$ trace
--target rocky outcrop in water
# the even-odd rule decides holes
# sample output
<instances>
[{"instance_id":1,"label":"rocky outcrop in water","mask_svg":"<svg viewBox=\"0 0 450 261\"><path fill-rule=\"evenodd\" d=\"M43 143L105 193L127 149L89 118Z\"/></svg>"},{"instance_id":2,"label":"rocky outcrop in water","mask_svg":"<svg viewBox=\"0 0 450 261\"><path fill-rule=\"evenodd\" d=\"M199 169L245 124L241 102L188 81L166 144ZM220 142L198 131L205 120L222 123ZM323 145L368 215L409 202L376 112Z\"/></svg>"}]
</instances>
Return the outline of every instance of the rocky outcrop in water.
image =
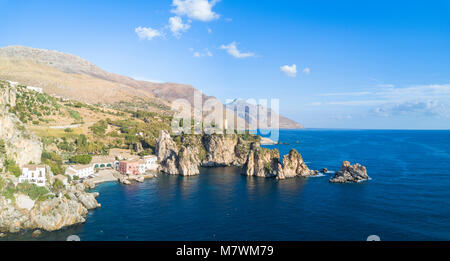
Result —
<instances>
[{"instance_id":1,"label":"rocky outcrop in water","mask_svg":"<svg viewBox=\"0 0 450 261\"><path fill-rule=\"evenodd\" d=\"M298 176L305 177L314 176L318 174L318 171L310 170L306 164L305 163L301 155L294 149L292 149L289 153L288 155L283 156L283 169L282 173L277 177L280 179L288 178Z\"/></svg>"},{"instance_id":2,"label":"rocky outcrop in water","mask_svg":"<svg viewBox=\"0 0 450 261\"><path fill-rule=\"evenodd\" d=\"M275 149L271 150L266 148L261 148L257 143L253 144L252 143L252 147L248 155L248 159L244 166L244 174L248 176L267 177L275 177L281 175L283 170L280 161L280 156L279 151Z\"/></svg>"},{"instance_id":3,"label":"rocky outcrop in water","mask_svg":"<svg viewBox=\"0 0 450 261\"><path fill-rule=\"evenodd\" d=\"M40 163L42 151L42 145L37 137L32 132L28 131L25 127L15 115L8 111L16 105L16 97L19 87L10 86L10 84L6 82L0 81L0 138L5 144L7 158L14 159L19 166L22 166L29 163L29 162Z\"/></svg>"},{"instance_id":4,"label":"rocky outcrop in water","mask_svg":"<svg viewBox=\"0 0 450 261\"><path fill-rule=\"evenodd\" d=\"M14 233L26 229L34 230L39 229L50 231L58 230L64 227L85 222L85 218L89 210L100 206L95 198L98 196L98 193L88 193L83 190L84 186L80 187L81 183L76 186L72 186L65 191L64 194L51 198L43 200L32 200L29 196L21 194L15 194L13 199L0 196L0 232L7 232Z\"/></svg>"},{"instance_id":5,"label":"rocky outcrop in water","mask_svg":"<svg viewBox=\"0 0 450 261\"><path fill-rule=\"evenodd\" d=\"M255 144L250 151L247 162L244 166L244 174L249 176L268 177L275 177L278 179L283 179L297 177L308 177L317 175L319 171L310 170L304 162L301 155L294 149L287 155L283 156L283 161L281 164L279 151L275 149L271 150L266 148L262 148Z\"/></svg>"},{"instance_id":6,"label":"rocky outcrop in water","mask_svg":"<svg viewBox=\"0 0 450 261\"><path fill-rule=\"evenodd\" d=\"M329 181L332 183L337 183L358 182L366 180L370 179L369 178L366 168L358 163L351 165L349 161L344 161L342 164L341 169L340 171L336 173L334 177Z\"/></svg>"},{"instance_id":7,"label":"rocky outcrop in water","mask_svg":"<svg viewBox=\"0 0 450 261\"><path fill-rule=\"evenodd\" d=\"M230 134L224 135L220 134L206 135L189 135L177 136L175 142L168 132L163 130L160 134L156 144L156 150L161 167L160 170L168 174L174 174L187 176L199 174L199 167L239 166L243 168L243 174L248 176L269 177L276 177L280 179L299 176L306 177L317 175L318 171L313 171L308 168L304 162L301 156L297 151L293 150L287 155L283 156L283 164L281 163L279 151L260 147L260 136Z\"/></svg>"},{"instance_id":8,"label":"rocky outcrop in water","mask_svg":"<svg viewBox=\"0 0 450 261\"><path fill-rule=\"evenodd\" d=\"M199 168L200 162L198 158L198 152L197 152L195 147L188 147L182 146L179 152L178 159L178 168L180 175L187 176L191 176L200 174Z\"/></svg>"},{"instance_id":9,"label":"rocky outcrop in water","mask_svg":"<svg viewBox=\"0 0 450 261\"><path fill-rule=\"evenodd\" d=\"M242 166L246 162L251 142L245 140L238 135L234 134L220 135L222 134L204 135L189 135L177 136L177 142L175 142L167 131L162 130L156 143L156 153L161 166L160 169L163 173L189 176L199 174L199 167L236 166Z\"/></svg>"},{"instance_id":10,"label":"rocky outcrop in water","mask_svg":"<svg viewBox=\"0 0 450 261\"><path fill-rule=\"evenodd\" d=\"M156 154L160 163L160 171L165 173L174 175L175 174L179 174L177 165L178 161L178 150L177 146L170 136L169 132L163 129L160 133L156 143Z\"/></svg>"}]
</instances>

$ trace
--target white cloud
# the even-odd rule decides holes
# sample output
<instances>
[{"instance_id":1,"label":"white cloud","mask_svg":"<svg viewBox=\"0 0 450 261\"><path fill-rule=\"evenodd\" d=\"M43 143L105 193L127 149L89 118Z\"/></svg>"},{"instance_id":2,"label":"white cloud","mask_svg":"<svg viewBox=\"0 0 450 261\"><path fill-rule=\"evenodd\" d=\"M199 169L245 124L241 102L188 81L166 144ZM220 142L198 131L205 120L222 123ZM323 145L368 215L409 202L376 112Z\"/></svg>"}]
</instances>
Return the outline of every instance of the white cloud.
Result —
<instances>
[{"instance_id":1,"label":"white cloud","mask_svg":"<svg viewBox=\"0 0 450 261\"><path fill-rule=\"evenodd\" d=\"M192 48L189 48L189 51L193 53L193 57L197 58L206 57L212 57L213 55L207 48L202 52L196 51Z\"/></svg>"},{"instance_id":2,"label":"white cloud","mask_svg":"<svg viewBox=\"0 0 450 261\"><path fill-rule=\"evenodd\" d=\"M441 85L437 84L431 85L419 85L407 87L399 88L393 88L379 87L376 89L368 91L353 92L349 92L327 93L319 94L319 96L341 96L345 97L358 96L367 96L371 98L379 98L390 101L400 102L404 102L414 100L418 98L422 100L433 100L438 98L450 100L450 84L445 84Z\"/></svg>"},{"instance_id":3,"label":"white cloud","mask_svg":"<svg viewBox=\"0 0 450 261\"><path fill-rule=\"evenodd\" d=\"M379 84L376 86L383 88L393 88L396 86L392 84Z\"/></svg>"},{"instance_id":4,"label":"white cloud","mask_svg":"<svg viewBox=\"0 0 450 261\"><path fill-rule=\"evenodd\" d=\"M439 116L443 117L448 118L450 117L450 110L448 106L443 104L436 100L429 100L427 101L422 101L408 102L396 104L386 104L382 106L378 107L374 109L374 113L379 116L384 117L388 117L392 115L403 115L426 116Z\"/></svg>"},{"instance_id":5,"label":"white cloud","mask_svg":"<svg viewBox=\"0 0 450 261\"><path fill-rule=\"evenodd\" d=\"M207 31L210 35L212 33L212 29L211 28L207 28Z\"/></svg>"},{"instance_id":6,"label":"white cloud","mask_svg":"<svg viewBox=\"0 0 450 261\"><path fill-rule=\"evenodd\" d=\"M146 39L150 40L156 37L158 37L162 36L162 33L159 31L155 29L148 27L137 27L135 30L136 34L138 35L140 39Z\"/></svg>"},{"instance_id":7,"label":"white cloud","mask_svg":"<svg viewBox=\"0 0 450 261\"><path fill-rule=\"evenodd\" d=\"M353 115L351 114L334 114L336 115L330 116L331 119L338 120L349 120L353 119Z\"/></svg>"},{"instance_id":8,"label":"white cloud","mask_svg":"<svg viewBox=\"0 0 450 261\"><path fill-rule=\"evenodd\" d=\"M327 93L319 94L319 96L363 96L373 94L372 92L364 91L360 92L347 92L331 93Z\"/></svg>"},{"instance_id":9,"label":"white cloud","mask_svg":"<svg viewBox=\"0 0 450 261\"><path fill-rule=\"evenodd\" d=\"M408 116L432 116L450 118L450 84L434 84L430 85L419 85L400 88L392 86L379 86L375 89L370 91L331 93L319 94L326 99L333 96L335 100L327 101L318 101L314 104L321 102L321 105L348 106L357 106L368 107L369 111L374 115L382 117L399 116L403 115Z\"/></svg>"},{"instance_id":10,"label":"white cloud","mask_svg":"<svg viewBox=\"0 0 450 261\"><path fill-rule=\"evenodd\" d=\"M311 71L310 68L306 67L308 68L304 68L303 71L303 73L307 75L310 75Z\"/></svg>"},{"instance_id":11,"label":"white cloud","mask_svg":"<svg viewBox=\"0 0 450 261\"><path fill-rule=\"evenodd\" d=\"M170 11L180 16L186 16L190 18L195 20L199 20L205 22L217 19L221 16L212 10L212 9L217 2L219 2L218 0L214 0L210 1L206 0L173 0L172 6L176 7Z\"/></svg>"},{"instance_id":12,"label":"white cloud","mask_svg":"<svg viewBox=\"0 0 450 261\"><path fill-rule=\"evenodd\" d=\"M379 105L388 102L388 100L354 100L350 101L337 101L329 102L326 104L335 105L356 106L362 106Z\"/></svg>"},{"instance_id":13,"label":"white cloud","mask_svg":"<svg viewBox=\"0 0 450 261\"><path fill-rule=\"evenodd\" d=\"M285 65L281 67L280 66L280 70L286 74L287 76L292 77L296 77L297 75L297 69L296 64L291 65L293 66Z\"/></svg>"},{"instance_id":14,"label":"white cloud","mask_svg":"<svg viewBox=\"0 0 450 261\"><path fill-rule=\"evenodd\" d=\"M191 25L189 23L185 24L183 23L182 18L178 16L174 16L174 17L169 18L169 27L175 37L180 37L181 33L186 31L190 29Z\"/></svg>"},{"instance_id":15,"label":"white cloud","mask_svg":"<svg viewBox=\"0 0 450 261\"><path fill-rule=\"evenodd\" d=\"M233 42L227 45L222 45L220 48L227 51L227 53L231 55L236 58L244 58L253 57L257 56L255 54L250 52L244 53L238 50L237 47L237 43L235 42Z\"/></svg>"}]
</instances>

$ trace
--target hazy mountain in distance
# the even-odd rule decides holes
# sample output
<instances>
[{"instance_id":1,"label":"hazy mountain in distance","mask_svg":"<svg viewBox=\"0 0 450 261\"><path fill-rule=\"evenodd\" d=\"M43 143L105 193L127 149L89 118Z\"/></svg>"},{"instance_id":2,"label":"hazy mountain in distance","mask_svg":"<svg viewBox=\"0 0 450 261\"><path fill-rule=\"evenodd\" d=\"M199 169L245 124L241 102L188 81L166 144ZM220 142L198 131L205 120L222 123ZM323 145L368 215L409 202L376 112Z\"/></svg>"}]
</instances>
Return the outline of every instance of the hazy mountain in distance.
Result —
<instances>
[{"instance_id":1,"label":"hazy mountain in distance","mask_svg":"<svg viewBox=\"0 0 450 261\"><path fill-rule=\"evenodd\" d=\"M86 60L77 56L56 51L32 48L21 46L9 46L0 49L0 77L10 80L16 81L20 83L43 88L45 92L67 98L79 100L90 103L112 103L124 100L129 100L137 96L145 98L157 98L161 101L169 102L179 98L184 98L192 101L195 92L201 94L198 90L189 85L170 83L154 83L136 80L129 77L107 72Z\"/></svg>"},{"instance_id":2,"label":"hazy mountain in distance","mask_svg":"<svg viewBox=\"0 0 450 261\"><path fill-rule=\"evenodd\" d=\"M271 117L279 117L279 127L282 129L303 129L304 127L300 124L294 121L275 112L269 108L265 108L265 107L259 104L255 105L247 102L241 99L236 99L231 102L224 105L229 109L236 112L239 117L244 119L250 123L255 123L259 120L262 126L270 126ZM258 111L262 113L266 112L267 116L266 118L262 117L258 117Z\"/></svg>"},{"instance_id":3,"label":"hazy mountain in distance","mask_svg":"<svg viewBox=\"0 0 450 261\"><path fill-rule=\"evenodd\" d=\"M7 46L0 49L0 79L15 81L25 85L43 88L44 92L54 96L81 101L92 104L114 104L126 102L130 105L143 104L152 104L147 110L170 110L170 103L177 99L185 99L194 105L194 97L202 97L203 102L210 98L217 99L212 96L207 96L190 85L174 83L156 83L136 80L129 77L107 72L83 58L74 55L52 50L39 49L22 46ZM289 128L301 128L300 125L284 117L280 117L280 125ZM233 117L231 111L226 117ZM239 122L246 117L238 117ZM229 118L228 123L236 119Z\"/></svg>"}]
</instances>

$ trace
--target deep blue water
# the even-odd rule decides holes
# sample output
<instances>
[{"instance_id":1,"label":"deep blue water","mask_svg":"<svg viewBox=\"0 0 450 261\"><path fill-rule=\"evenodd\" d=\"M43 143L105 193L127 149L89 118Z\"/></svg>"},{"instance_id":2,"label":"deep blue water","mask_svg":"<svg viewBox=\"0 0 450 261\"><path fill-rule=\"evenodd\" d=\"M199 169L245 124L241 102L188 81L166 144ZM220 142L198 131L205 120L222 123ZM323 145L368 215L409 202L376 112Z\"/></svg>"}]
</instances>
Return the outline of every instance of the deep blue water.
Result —
<instances>
[{"instance_id":1,"label":"deep blue water","mask_svg":"<svg viewBox=\"0 0 450 261\"><path fill-rule=\"evenodd\" d=\"M291 148L297 148L311 169L327 168L333 171L339 170L342 161L347 160L365 165L372 180L357 184L331 184L327 182L331 174L321 177L288 179L283 181L242 176L236 168L203 169L201 175L193 177L185 177L161 175L144 183L127 186L111 183L101 184L94 190L100 192L99 200L103 207L89 213L86 223L54 233L45 233L44 239L63 240L69 235L76 234L83 240L366 240L368 235L379 235L382 240L450 240L450 131L399 131L377 130L310 130L294 131L282 130L280 140L291 145L267 146L278 148L282 154L288 153ZM25 239L26 235L18 235L15 239Z\"/></svg>"}]
</instances>

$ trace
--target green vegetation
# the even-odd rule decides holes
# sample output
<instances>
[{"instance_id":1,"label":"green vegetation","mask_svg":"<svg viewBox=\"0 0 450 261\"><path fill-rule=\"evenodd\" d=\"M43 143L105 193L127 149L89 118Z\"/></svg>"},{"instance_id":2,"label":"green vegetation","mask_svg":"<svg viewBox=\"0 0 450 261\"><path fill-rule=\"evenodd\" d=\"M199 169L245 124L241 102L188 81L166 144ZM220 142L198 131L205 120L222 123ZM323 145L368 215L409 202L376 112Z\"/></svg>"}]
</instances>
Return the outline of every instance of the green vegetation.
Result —
<instances>
[{"instance_id":1,"label":"green vegetation","mask_svg":"<svg viewBox=\"0 0 450 261\"><path fill-rule=\"evenodd\" d=\"M102 136L105 135L106 129L108 128L108 124L105 120L101 120L99 121L90 127L88 128L96 135Z\"/></svg>"},{"instance_id":2,"label":"green vegetation","mask_svg":"<svg viewBox=\"0 0 450 261\"><path fill-rule=\"evenodd\" d=\"M22 86L18 86L18 92L16 96L16 104L14 107L10 108L10 112L15 114L19 118L21 122L26 123L30 122L38 126L40 120L43 121L42 117L48 116L55 115L60 112L61 107L58 103L56 99L48 95L26 90L26 88Z\"/></svg>"},{"instance_id":3,"label":"green vegetation","mask_svg":"<svg viewBox=\"0 0 450 261\"><path fill-rule=\"evenodd\" d=\"M6 199L10 199L13 202L15 202L15 197L14 195L16 191L14 185L11 183L10 183L6 185L5 188L2 189L2 191L1 195L5 197Z\"/></svg>"},{"instance_id":4,"label":"green vegetation","mask_svg":"<svg viewBox=\"0 0 450 261\"><path fill-rule=\"evenodd\" d=\"M63 174L64 174L65 170L63 166L62 165L62 157L56 153L54 152L43 151L41 157L42 164L43 163L49 166L50 166L51 169L54 175Z\"/></svg>"},{"instance_id":5,"label":"green vegetation","mask_svg":"<svg viewBox=\"0 0 450 261\"><path fill-rule=\"evenodd\" d=\"M82 122L82 118L78 111L77 111L67 108L67 111L72 118L75 119L76 122Z\"/></svg>"},{"instance_id":6,"label":"green vegetation","mask_svg":"<svg viewBox=\"0 0 450 261\"><path fill-rule=\"evenodd\" d=\"M56 179L52 186L55 191L62 191L60 190L64 189L65 185L64 184L61 180L57 179Z\"/></svg>"},{"instance_id":7,"label":"green vegetation","mask_svg":"<svg viewBox=\"0 0 450 261\"><path fill-rule=\"evenodd\" d=\"M167 112L169 114L171 110L170 106L168 106L156 100L140 99L136 99L131 102L127 101L121 101L113 105L112 108L123 111L133 111L138 110L145 111L152 111L154 110Z\"/></svg>"},{"instance_id":8,"label":"green vegetation","mask_svg":"<svg viewBox=\"0 0 450 261\"><path fill-rule=\"evenodd\" d=\"M92 160L92 156L90 155L77 155L70 157L70 161L79 164L89 164Z\"/></svg>"},{"instance_id":9,"label":"green vegetation","mask_svg":"<svg viewBox=\"0 0 450 261\"><path fill-rule=\"evenodd\" d=\"M266 173L272 173L273 171L272 165L271 162L264 162L264 169Z\"/></svg>"},{"instance_id":10,"label":"green vegetation","mask_svg":"<svg viewBox=\"0 0 450 261\"><path fill-rule=\"evenodd\" d=\"M75 139L74 143L76 146L76 152L80 154L99 154L108 155L109 153L109 149L103 142L97 141L90 141L86 135L82 134Z\"/></svg>"},{"instance_id":11,"label":"green vegetation","mask_svg":"<svg viewBox=\"0 0 450 261\"><path fill-rule=\"evenodd\" d=\"M115 131L107 134L107 136L117 138L111 142L112 147L128 149L133 149L136 147L141 147L146 152L141 152L141 154L145 154L153 152L155 148L157 139L161 130L170 130L170 121L169 117L161 116L157 116L155 113L143 111L138 111L134 112L131 112L131 117L120 120L113 120L107 119L108 124L119 128L120 134Z\"/></svg>"},{"instance_id":12,"label":"green vegetation","mask_svg":"<svg viewBox=\"0 0 450 261\"><path fill-rule=\"evenodd\" d=\"M4 164L6 171L15 176L18 177L21 175L21 171L19 167L14 160L8 159L6 159Z\"/></svg>"},{"instance_id":13,"label":"green vegetation","mask_svg":"<svg viewBox=\"0 0 450 261\"><path fill-rule=\"evenodd\" d=\"M52 196L48 194L51 193L44 187L40 187L34 184L31 184L27 182L23 183L17 184L16 191L29 196L32 200L36 200L41 201L45 200L51 197Z\"/></svg>"},{"instance_id":14,"label":"green vegetation","mask_svg":"<svg viewBox=\"0 0 450 261\"><path fill-rule=\"evenodd\" d=\"M3 140L1 138L0 140L0 156L3 155L7 154L6 153L6 146Z\"/></svg>"}]
</instances>

